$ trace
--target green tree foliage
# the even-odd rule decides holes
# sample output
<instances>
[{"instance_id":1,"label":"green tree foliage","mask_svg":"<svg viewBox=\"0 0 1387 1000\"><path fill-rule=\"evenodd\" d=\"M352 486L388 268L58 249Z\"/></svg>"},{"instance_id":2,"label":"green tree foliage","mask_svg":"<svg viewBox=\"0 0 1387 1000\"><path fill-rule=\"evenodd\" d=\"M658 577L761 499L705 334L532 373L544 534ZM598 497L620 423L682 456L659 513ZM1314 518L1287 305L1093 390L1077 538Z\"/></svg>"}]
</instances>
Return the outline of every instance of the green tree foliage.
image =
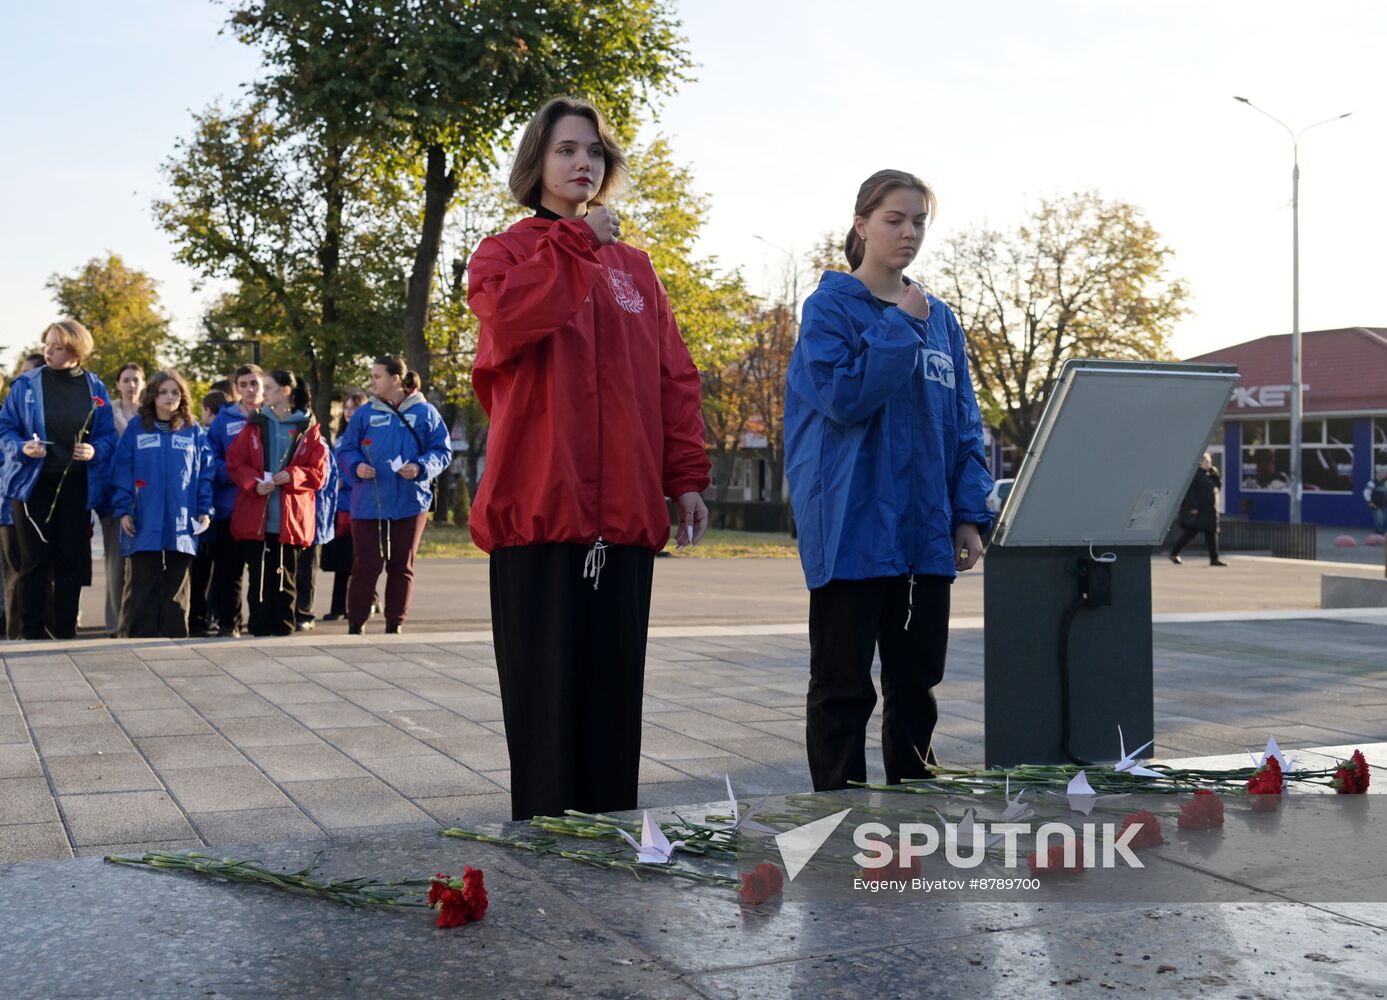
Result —
<instances>
[{"instance_id":1,"label":"green tree foliage","mask_svg":"<svg viewBox=\"0 0 1387 1000\"><path fill-rule=\"evenodd\" d=\"M1060 368L1067 358L1170 359L1169 341L1176 321L1186 313L1187 289L1183 281L1170 276L1167 269L1173 252L1135 206L1090 191L1042 200L1028 218L1009 234L978 225L946 241L942 254L928 261L937 279L926 286L952 305L968 335L968 356L984 417L1010 441L1023 447L1029 443Z\"/></svg>"},{"instance_id":2,"label":"green tree foliage","mask_svg":"<svg viewBox=\"0 0 1387 1000\"><path fill-rule=\"evenodd\" d=\"M685 78L691 65L671 0L629 0L526 5L490 0L400 0L392 4L323 3L318 0L233 0L230 26L239 39L262 49L269 73L256 89L288 118L345 146L361 141L416 165L422 175L404 321L404 343L408 361L429 385L431 356L426 330L447 215L470 167L492 165L499 146L547 99L562 92L589 95L620 128L641 107Z\"/></svg>"},{"instance_id":3,"label":"green tree foliage","mask_svg":"<svg viewBox=\"0 0 1387 1000\"><path fill-rule=\"evenodd\" d=\"M128 267L118 254L109 253L104 257L93 258L72 274L51 276L46 286L53 294L61 313L84 324L92 334L96 349L86 365L111 386L119 368L129 362L139 363L151 375L173 357L175 345L170 338L169 321L160 304L156 281L144 272Z\"/></svg>"},{"instance_id":4,"label":"green tree foliage","mask_svg":"<svg viewBox=\"0 0 1387 1000\"><path fill-rule=\"evenodd\" d=\"M319 419L325 422L342 373L357 377L365 359L386 350L398 351L403 302L401 281L409 251L411 220L406 206L412 203L418 179L407 171L382 170L379 160L362 144L345 145L324 134L300 131L261 103L227 112L215 107L195 117L194 134L180 142L164 169L172 194L154 205L157 219L174 241L176 257L207 279L230 280L235 291L215 303L204 323L204 343L194 349L199 364L247 360L245 348L222 348L212 340L256 338L268 346L261 363L281 361L307 378Z\"/></svg>"}]
</instances>

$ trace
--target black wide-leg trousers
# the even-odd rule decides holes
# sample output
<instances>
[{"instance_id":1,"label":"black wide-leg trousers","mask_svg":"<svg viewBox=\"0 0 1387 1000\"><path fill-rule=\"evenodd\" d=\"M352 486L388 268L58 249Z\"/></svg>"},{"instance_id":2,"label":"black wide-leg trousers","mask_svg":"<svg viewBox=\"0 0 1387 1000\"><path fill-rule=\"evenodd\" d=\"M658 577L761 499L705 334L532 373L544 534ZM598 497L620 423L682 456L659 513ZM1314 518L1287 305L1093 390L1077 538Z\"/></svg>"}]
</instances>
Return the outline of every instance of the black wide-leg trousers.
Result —
<instances>
[{"instance_id":1,"label":"black wide-leg trousers","mask_svg":"<svg viewBox=\"0 0 1387 1000\"><path fill-rule=\"evenodd\" d=\"M637 803L644 669L654 557L653 551L630 546L608 546L596 589L592 578L583 576L589 545L559 543L497 549L490 558L492 624L509 757L513 819L522 820L537 815L561 815L565 809L600 812L634 809Z\"/></svg>"},{"instance_id":2,"label":"black wide-leg trousers","mask_svg":"<svg viewBox=\"0 0 1387 1000\"><path fill-rule=\"evenodd\" d=\"M912 600L909 576L833 581L810 592L810 680L807 701L807 753L814 789L820 791L848 788L848 781L866 781L865 731L877 700L871 674L874 653L880 651L883 706L882 743L887 783L928 775L924 760L930 758L930 746L938 714L933 688L942 680L947 649L951 578L915 575Z\"/></svg>"}]
</instances>

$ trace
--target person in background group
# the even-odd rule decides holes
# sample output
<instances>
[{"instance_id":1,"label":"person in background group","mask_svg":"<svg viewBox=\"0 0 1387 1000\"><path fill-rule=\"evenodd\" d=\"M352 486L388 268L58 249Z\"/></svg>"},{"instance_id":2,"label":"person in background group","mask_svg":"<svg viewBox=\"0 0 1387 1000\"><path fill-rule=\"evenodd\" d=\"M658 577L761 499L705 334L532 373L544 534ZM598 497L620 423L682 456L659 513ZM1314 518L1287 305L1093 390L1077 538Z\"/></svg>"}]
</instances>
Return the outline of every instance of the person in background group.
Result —
<instances>
[{"instance_id":1,"label":"person in background group","mask_svg":"<svg viewBox=\"0 0 1387 1000\"><path fill-rule=\"evenodd\" d=\"M120 626L126 567L119 520L111 511L109 496L98 511L102 528L106 587L105 624L108 636L115 637ZM130 361L119 369L116 379L117 394L112 401L112 417L117 438L123 434L128 423L140 413L145 383L145 373L141 365Z\"/></svg>"},{"instance_id":2,"label":"person in background group","mask_svg":"<svg viewBox=\"0 0 1387 1000\"><path fill-rule=\"evenodd\" d=\"M1387 465L1377 465L1373 476L1366 485L1362 494L1364 501L1368 504L1373 521L1374 531L1380 535L1387 531Z\"/></svg>"},{"instance_id":3,"label":"person in background group","mask_svg":"<svg viewBox=\"0 0 1387 1000\"><path fill-rule=\"evenodd\" d=\"M227 468L227 451L246 425L248 418L259 410L263 401L263 370L256 364L246 364L235 370L233 381L238 401L223 407L209 428L209 442L216 465L214 480L214 518L212 545L213 562L211 591L216 605L219 637L239 636L242 622L242 579L246 568L242 546L232 535L231 520L239 491Z\"/></svg>"},{"instance_id":4,"label":"person in background group","mask_svg":"<svg viewBox=\"0 0 1387 1000\"><path fill-rule=\"evenodd\" d=\"M298 549L312 544L316 529L316 494L325 482L327 457L320 430L309 409L311 401L307 386L289 370L273 370L264 376L264 407L247 418L246 429L233 440L226 453L227 473L238 489L230 525L232 535L240 544L248 572L249 630L256 636L291 634L295 631L295 574Z\"/></svg>"},{"instance_id":5,"label":"person in background group","mask_svg":"<svg viewBox=\"0 0 1387 1000\"><path fill-rule=\"evenodd\" d=\"M360 635L369 616L378 578L383 568L386 572L385 603L386 634L400 633L406 620L412 591L414 561L432 501L432 481L450 466L452 458L451 438L439 412L422 396L418 377L398 356L386 355L374 360L371 375L372 401L356 411L342 439L338 457L344 481L350 481L353 563L347 598L349 633Z\"/></svg>"},{"instance_id":6,"label":"person in background group","mask_svg":"<svg viewBox=\"0 0 1387 1000\"><path fill-rule=\"evenodd\" d=\"M982 423L969 372L964 332L950 309L903 274L918 254L937 203L930 187L908 171L886 170L873 174L860 187L844 249L852 273L827 271L804 305L800 335L788 366L785 423L787 473L798 526L800 556L810 594L810 666L806 724L807 755L815 791L839 789L866 780L865 735L877 698L871 674L874 655L879 651L883 694L882 750L887 783L927 776L938 713L934 690L945 670L951 589L956 573L972 569L982 552L981 534L992 522L985 500L993 484L985 462Z\"/></svg>"},{"instance_id":7,"label":"person in background group","mask_svg":"<svg viewBox=\"0 0 1387 1000\"><path fill-rule=\"evenodd\" d=\"M315 627L316 619L314 608L316 593L316 579L321 554L335 538L339 476L335 466L333 453L329 450L327 454L324 483L315 495L315 528L312 543L298 551L295 569L295 626L297 631L309 631Z\"/></svg>"},{"instance_id":8,"label":"person in background group","mask_svg":"<svg viewBox=\"0 0 1387 1000\"><path fill-rule=\"evenodd\" d=\"M586 101L558 98L547 103L525 129L509 179L513 198L536 214L483 241L469 262L468 303L481 322L473 384L490 420L487 463L470 520L473 540L489 554L493 630L509 756L513 818L561 814L567 808L596 812L634 808L637 803L644 669L654 557L670 540L667 496L676 500L679 546L700 541L708 520L700 494L710 483L698 374L676 324L666 293L646 253L620 242L621 220L604 204L625 171L625 158L596 109ZM354 513L370 506L355 497Z\"/></svg>"},{"instance_id":9,"label":"person in background group","mask_svg":"<svg viewBox=\"0 0 1387 1000\"><path fill-rule=\"evenodd\" d=\"M1169 554L1170 560L1177 565L1183 563L1180 554L1184 547L1198 535L1203 533L1211 566L1220 567L1229 565L1220 559L1218 544L1219 521L1218 502L1218 491L1221 486L1220 474L1213 464L1211 454L1206 451L1203 455L1181 505L1178 519L1182 532Z\"/></svg>"},{"instance_id":10,"label":"person in background group","mask_svg":"<svg viewBox=\"0 0 1387 1000\"><path fill-rule=\"evenodd\" d=\"M18 542L14 532L13 509L9 501L0 499L0 561L2 565L4 610L8 613L0 615L0 636L9 639L20 639L18 618L7 611L15 606L13 591L14 585L18 578ZM23 359L17 374L21 375L43 365L43 354L30 354ZM0 453L0 462L4 454Z\"/></svg>"},{"instance_id":11,"label":"person in background group","mask_svg":"<svg viewBox=\"0 0 1387 1000\"><path fill-rule=\"evenodd\" d=\"M215 541L215 527L210 527L198 535L196 552L190 574L188 629L190 636L205 636L215 619L215 602L210 599L211 582L214 563L213 552ZM226 394L222 390L213 389L204 394L200 402L200 422L203 429L208 432L217 415L228 402ZM207 440L210 455L210 436Z\"/></svg>"},{"instance_id":12,"label":"person in background group","mask_svg":"<svg viewBox=\"0 0 1387 1000\"><path fill-rule=\"evenodd\" d=\"M12 503L16 565L15 602L9 613L17 619L22 638L74 638L81 587L91 578L90 512L103 501L116 441L109 396L102 380L82 367L94 347L89 331L75 320L62 320L49 326L43 335L45 364L17 378L0 412L0 493Z\"/></svg>"},{"instance_id":13,"label":"person in background group","mask_svg":"<svg viewBox=\"0 0 1387 1000\"><path fill-rule=\"evenodd\" d=\"M322 549L322 570L333 573L333 586L329 612L324 616L323 621L334 621L346 617L346 600L353 560L353 549L350 525L351 513L352 480L343 474L335 477L336 486L334 538ZM341 449L346 430L356 410L368 402L367 394L361 389L352 388L345 392L341 406L341 417L331 455L331 464L338 469Z\"/></svg>"},{"instance_id":14,"label":"person in background group","mask_svg":"<svg viewBox=\"0 0 1387 1000\"><path fill-rule=\"evenodd\" d=\"M121 530L121 550L129 560L122 605L121 634L133 637L185 638L188 634L190 568L198 547L198 537L211 525L213 461L204 429L192 419L189 388L176 371L159 371L150 382L137 417L129 422L116 450L112 480L112 508Z\"/></svg>"}]
</instances>

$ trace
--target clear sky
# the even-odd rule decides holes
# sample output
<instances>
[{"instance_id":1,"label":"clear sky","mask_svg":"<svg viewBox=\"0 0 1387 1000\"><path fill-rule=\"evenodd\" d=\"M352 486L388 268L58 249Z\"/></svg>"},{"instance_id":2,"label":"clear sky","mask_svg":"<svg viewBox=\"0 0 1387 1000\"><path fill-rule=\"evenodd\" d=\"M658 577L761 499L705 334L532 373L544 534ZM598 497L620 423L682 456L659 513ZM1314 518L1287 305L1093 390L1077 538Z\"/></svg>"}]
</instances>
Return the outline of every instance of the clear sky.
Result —
<instances>
[{"instance_id":1,"label":"clear sky","mask_svg":"<svg viewBox=\"0 0 1387 1000\"><path fill-rule=\"evenodd\" d=\"M1301 142L1301 328L1387 324L1382 178L1387 148L1382 52L1387 44L1387 5L1371 2L1009 0L971 3L683 0L681 6L698 78L665 104L657 123L714 201L702 246L762 290L781 280L782 260L751 234L802 252L826 229L846 226L858 183L885 165L912 170L932 182L942 203L933 240L974 221L1009 227L1039 197L1087 187L1138 204L1176 252L1173 270L1191 283L1195 313L1179 326L1174 346L1182 357L1289 328L1291 308L1290 138L1277 125L1231 99L1244 94L1296 127L1350 110L1353 117L1312 130ZM191 111L233 96L256 71L256 53L218 34L225 9L201 0L52 1L46 4L7 4L0 51L0 348L6 357L33 340L55 311L44 280L109 249L156 277L180 335L194 331L204 298L153 223L149 204L163 189L158 167L188 128Z\"/></svg>"}]
</instances>

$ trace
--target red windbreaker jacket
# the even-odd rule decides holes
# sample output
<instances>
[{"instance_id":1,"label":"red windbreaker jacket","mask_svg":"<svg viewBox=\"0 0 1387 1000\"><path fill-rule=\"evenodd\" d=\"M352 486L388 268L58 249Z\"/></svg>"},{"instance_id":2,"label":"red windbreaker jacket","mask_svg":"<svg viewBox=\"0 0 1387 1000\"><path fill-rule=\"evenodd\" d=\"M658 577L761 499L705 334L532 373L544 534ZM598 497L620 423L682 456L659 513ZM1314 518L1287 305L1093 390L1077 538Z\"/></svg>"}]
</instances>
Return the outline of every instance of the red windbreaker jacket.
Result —
<instances>
[{"instance_id":1,"label":"red windbreaker jacket","mask_svg":"<svg viewBox=\"0 0 1387 1000\"><path fill-rule=\"evenodd\" d=\"M486 467L471 514L471 537L482 550L551 542L608 543L663 549L671 533L665 498L706 489L709 480L698 372L679 332L664 290L646 254L625 244L602 245L583 220L529 218L482 242L469 264L468 301L481 323L473 384L490 420Z\"/></svg>"},{"instance_id":2,"label":"red windbreaker jacket","mask_svg":"<svg viewBox=\"0 0 1387 1000\"><path fill-rule=\"evenodd\" d=\"M316 531L316 493L325 482L327 455L318 424L312 422L297 438L283 470L290 474L290 481L277 491L281 504L280 543L303 548L313 544ZM248 418L247 425L233 440L226 453L227 473L239 490L232 512L230 528L234 539L241 540L261 540L265 538L266 510L268 502L275 494L263 496L254 491L264 472L265 417L257 412Z\"/></svg>"}]
</instances>

